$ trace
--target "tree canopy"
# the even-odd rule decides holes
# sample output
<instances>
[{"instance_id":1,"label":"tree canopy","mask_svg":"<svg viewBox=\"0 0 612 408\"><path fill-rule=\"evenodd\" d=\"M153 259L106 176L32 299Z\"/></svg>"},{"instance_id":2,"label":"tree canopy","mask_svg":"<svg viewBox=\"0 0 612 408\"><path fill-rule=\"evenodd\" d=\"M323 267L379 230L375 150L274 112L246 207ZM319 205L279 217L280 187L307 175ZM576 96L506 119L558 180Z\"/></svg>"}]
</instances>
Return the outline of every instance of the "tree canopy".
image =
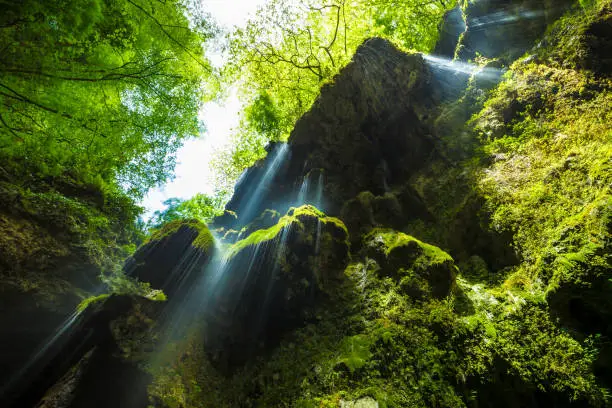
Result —
<instances>
[{"instance_id":1,"label":"tree canopy","mask_svg":"<svg viewBox=\"0 0 612 408\"><path fill-rule=\"evenodd\" d=\"M217 189L230 191L240 172L265 154L265 145L271 141L286 140L295 123L310 107L323 84L330 81L349 62L358 46L369 36L384 36L402 48L429 51L437 38L437 26L445 10L455 3L450 0L268 0L244 27L227 33L226 61L219 75L204 55L204 45L222 34L197 0L62 0L50 2L0 0L0 48L0 156L4 162L18 167L14 172L36 173L40 177L60 177L67 174L82 182L124 191L135 200L141 199L149 189L162 184L173 175L176 152L186 138L197 136L205 126L197 117L202 102L216 98L223 85L236 84L244 107L230 152L218 158L217 167L223 174ZM168 203L170 214L176 201Z\"/></svg>"},{"instance_id":2,"label":"tree canopy","mask_svg":"<svg viewBox=\"0 0 612 408\"><path fill-rule=\"evenodd\" d=\"M176 198L171 198L163 202L166 207L164 210L155 212L148 223L148 229L155 229L160 227L164 224L171 221L182 219L196 219L205 223L209 222L215 216L219 215L223 212L222 207L224 201L222 195L210 196L200 193L187 200Z\"/></svg>"},{"instance_id":3,"label":"tree canopy","mask_svg":"<svg viewBox=\"0 0 612 408\"><path fill-rule=\"evenodd\" d=\"M75 174L89 182L119 184L133 197L141 197L149 188L163 183L173 172L175 152L185 138L197 135L202 126L196 116L203 98L211 98L216 93L211 68L203 53L202 43L216 34L216 29L198 8L175 0L161 1L127 0L61 0L52 2L0 0L0 48L0 155L6 160L27 162L30 170L35 162L41 175Z\"/></svg>"},{"instance_id":4,"label":"tree canopy","mask_svg":"<svg viewBox=\"0 0 612 408\"><path fill-rule=\"evenodd\" d=\"M330 81L351 59L358 46L368 37L379 36L389 39L401 48L427 52L434 47L438 34L438 26L445 11L457 3L451 0L269 0L243 29L237 29L228 35L228 51L229 59L224 72L226 80L238 83L245 106L239 128L235 132L234 150L221 160L219 167L234 172L227 177L234 180L240 171L265 154L264 145L270 141L286 140L296 121L310 108L323 84Z\"/></svg>"}]
</instances>

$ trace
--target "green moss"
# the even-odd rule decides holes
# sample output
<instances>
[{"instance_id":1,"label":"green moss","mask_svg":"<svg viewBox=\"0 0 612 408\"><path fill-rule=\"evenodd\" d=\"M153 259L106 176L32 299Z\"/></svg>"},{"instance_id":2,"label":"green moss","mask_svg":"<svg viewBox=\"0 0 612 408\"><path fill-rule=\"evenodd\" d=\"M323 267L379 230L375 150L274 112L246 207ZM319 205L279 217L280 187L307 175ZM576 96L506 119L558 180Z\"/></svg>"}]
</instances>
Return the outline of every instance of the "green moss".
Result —
<instances>
[{"instance_id":1,"label":"green moss","mask_svg":"<svg viewBox=\"0 0 612 408\"><path fill-rule=\"evenodd\" d=\"M159 241L177 232L182 228L189 228L198 233L192 244L194 247L204 251L205 253L210 254L214 246L214 238L208 227L200 221L195 219L187 219L185 220L174 220L167 223L152 232L145 241L144 244L151 242Z\"/></svg>"},{"instance_id":2,"label":"green moss","mask_svg":"<svg viewBox=\"0 0 612 408\"><path fill-rule=\"evenodd\" d=\"M188 219L184 220L180 219L181 220L174 220L164 224L159 228L152 231L152 232L146 239L144 243L155 241L159 241L168 236L173 234L183 227L188 227L200 232L206 226L201 221L194 219Z\"/></svg>"},{"instance_id":3,"label":"green moss","mask_svg":"<svg viewBox=\"0 0 612 408\"><path fill-rule=\"evenodd\" d=\"M577 71L554 68L536 64L513 66L513 75L497 92L476 120L477 128L489 142L485 149L491 154L500 157L481 177L480 189L490 200L493 227L499 231L510 230L515 232L515 239L529 268L547 282L554 275L567 273L579 258L584 263L599 263L598 257L605 244L609 209L611 175L609 160L612 150L612 109L612 82L599 81ZM517 101L522 108L508 121L502 121L502 112ZM505 137L491 139L493 122L501 124ZM599 86L600 92L588 91Z\"/></svg>"},{"instance_id":4,"label":"green moss","mask_svg":"<svg viewBox=\"0 0 612 408\"><path fill-rule=\"evenodd\" d=\"M440 264L451 261L452 263L453 259L448 253L437 247L423 242L409 235L396 231L384 229L376 229L365 236L365 241L380 240L384 243L384 252L387 257L392 256L394 252L402 249L413 248L414 252L420 254L416 260L414 264L426 266L424 265Z\"/></svg>"},{"instance_id":5,"label":"green moss","mask_svg":"<svg viewBox=\"0 0 612 408\"><path fill-rule=\"evenodd\" d=\"M214 247L215 242L212 234L206 226L202 226L199 231L198 235L194 241L193 240L192 246L199 249L204 251L208 255L210 255Z\"/></svg>"},{"instance_id":6,"label":"green moss","mask_svg":"<svg viewBox=\"0 0 612 408\"><path fill-rule=\"evenodd\" d=\"M328 217L321 211L311 205L305 205L297 208L291 208L285 216L281 217L277 224L269 228L255 231L245 238L233 244L228 251L228 256L231 257L249 246L256 246L278 238L283 230L287 228L299 228L304 220L309 218L318 220L327 226L331 226L339 232L339 235L348 236L348 232L343 222L335 217Z\"/></svg>"},{"instance_id":7,"label":"green moss","mask_svg":"<svg viewBox=\"0 0 612 408\"><path fill-rule=\"evenodd\" d=\"M110 297L110 294L99 294L101 295L93 296L89 297L81 301L77 307L77 312L82 312L90 306L104 301L105 300L109 297Z\"/></svg>"}]
</instances>

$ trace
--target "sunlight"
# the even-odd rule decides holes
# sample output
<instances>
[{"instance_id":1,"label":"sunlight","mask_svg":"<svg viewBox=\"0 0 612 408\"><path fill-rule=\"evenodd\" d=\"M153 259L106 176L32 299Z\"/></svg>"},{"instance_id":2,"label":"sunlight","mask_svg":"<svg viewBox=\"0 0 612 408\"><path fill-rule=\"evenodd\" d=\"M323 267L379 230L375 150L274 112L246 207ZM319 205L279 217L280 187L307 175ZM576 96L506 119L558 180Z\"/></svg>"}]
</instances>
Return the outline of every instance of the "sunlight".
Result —
<instances>
[{"instance_id":1,"label":"sunlight","mask_svg":"<svg viewBox=\"0 0 612 408\"><path fill-rule=\"evenodd\" d=\"M218 171L210 166L216 153L229 148L229 137L232 129L238 125L241 106L234 87L228 92L228 96L224 101L207 103L201 110L199 118L206 125L206 131L201 134L199 138L186 141L176 154L176 162L175 177L164 185L152 190L146 195L141 204L145 209L144 220L149 219L155 211L160 211L165 208L164 201L175 197L183 199L188 199L199 193L213 195L215 188L215 181ZM245 25L248 19L267 0L238 0L232 1L230 6L226 0L202 0L203 6L225 30ZM224 63L225 56L214 49L209 56L214 66L219 66Z\"/></svg>"},{"instance_id":2,"label":"sunlight","mask_svg":"<svg viewBox=\"0 0 612 408\"><path fill-rule=\"evenodd\" d=\"M544 17L545 15L544 11L536 11L520 7L513 11L512 13L504 10L486 15L486 16L475 18L469 22L470 28L484 28L492 25L513 23L525 19L534 19Z\"/></svg>"},{"instance_id":3,"label":"sunlight","mask_svg":"<svg viewBox=\"0 0 612 408\"><path fill-rule=\"evenodd\" d=\"M451 71L457 73L472 75L482 78L489 79L498 79L504 71L500 69L488 67L483 67L476 64L461 62L441 57L423 54L423 57L425 61L435 68L437 68L446 71Z\"/></svg>"}]
</instances>

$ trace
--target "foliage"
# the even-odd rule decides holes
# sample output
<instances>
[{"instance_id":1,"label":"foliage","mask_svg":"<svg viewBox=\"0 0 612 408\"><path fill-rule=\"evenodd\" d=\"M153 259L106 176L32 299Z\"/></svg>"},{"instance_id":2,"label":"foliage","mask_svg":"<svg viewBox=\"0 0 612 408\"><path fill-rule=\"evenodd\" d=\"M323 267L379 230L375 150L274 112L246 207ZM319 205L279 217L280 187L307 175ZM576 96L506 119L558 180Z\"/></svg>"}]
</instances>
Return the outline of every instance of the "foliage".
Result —
<instances>
[{"instance_id":1,"label":"foliage","mask_svg":"<svg viewBox=\"0 0 612 408\"><path fill-rule=\"evenodd\" d=\"M379 36L389 39L402 48L428 52L432 49L437 38L437 27L444 12L454 5L454 1L438 0L421 1L411 0L381 0L375 1L353 0L272 0L260 8L244 29L238 29L229 35L228 51L230 60L225 69L224 75L228 81L238 81L245 105L241 123L234 136L234 150L230 155L220 158L218 166L233 181L241 171L266 154L263 148L269 141L286 140L296 121L310 108L323 84L330 81L350 61L358 46L367 38Z\"/></svg>"},{"instance_id":2,"label":"foliage","mask_svg":"<svg viewBox=\"0 0 612 408\"><path fill-rule=\"evenodd\" d=\"M194 218L188 219L181 219L183 218L170 221L163 224L159 227L152 230L144 242L145 244L154 241L159 241L175 233L183 228L188 228L198 233L192 242L192 246L201 250L208 255L215 244L214 238L206 225L199 220Z\"/></svg>"},{"instance_id":3,"label":"foliage","mask_svg":"<svg viewBox=\"0 0 612 408\"><path fill-rule=\"evenodd\" d=\"M285 216L281 217L279 221L273 226L269 228L255 231L245 238L235 243L229 248L227 253L229 257L233 256L249 246L257 246L273 240L278 240L282 238L283 234L292 229L299 230L303 229L302 221L309 218L317 219L319 223L332 226L332 229L342 231L339 236L348 236L348 232L343 222L336 218L327 216L315 207L311 205L306 205L296 208L291 208Z\"/></svg>"},{"instance_id":4,"label":"foliage","mask_svg":"<svg viewBox=\"0 0 612 408\"><path fill-rule=\"evenodd\" d=\"M106 286L109 294L139 296L150 300L163 302L167 300L165 293L161 290L152 288L148 282L142 282L127 276L119 266L120 265L115 265L115 269L106 273L102 278L102 280ZM94 300L99 297L101 298L106 295L93 296ZM86 298L82 303L84 302L88 304L90 303Z\"/></svg>"},{"instance_id":5,"label":"foliage","mask_svg":"<svg viewBox=\"0 0 612 408\"><path fill-rule=\"evenodd\" d=\"M192 198L185 200L175 198L167 199L163 204L167 207L162 211L156 211L148 222L148 229L158 229L164 224L172 221L184 219L195 219L205 223L210 222L214 217L223 213L224 198L221 193L211 197L205 194L199 193Z\"/></svg>"},{"instance_id":6,"label":"foliage","mask_svg":"<svg viewBox=\"0 0 612 408\"><path fill-rule=\"evenodd\" d=\"M493 210L492 222L494 228L511 230L526 262L526 266L546 282L555 274L558 280L575 261L605 265L606 261L600 254L608 239L607 225L609 218L611 131L609 124L612 120L611 111L610 82L593 78L589 75L575 70L554 68L536 64L523 64L519 62L513 68L513 76L499 88L476 119L477 128L483 137L490 141L485 148L489 154L497 154L498 161L483 174L481 187ZM500 120L498 114L510 104L521 106L510 121Z\"/></svg>"},{"instance_id":7,"label":"foliage","mask_svg":"<svg viewBox=\"0 0 612 408\"><path fill-rule=\"evenodd\" d=\"M196 119L202 92L207 99L213 95L204 89L211 72L207 62L200 57L201 44L215 32L203 16L192 16L193 24L185 17L186 7L177 1L149 3L138 0L105 1L99 0L78 1L64 0L56 2L2 2L3 11L0 24L0 154L4 161L22 162L21 172L36 171L43 175L59 176L71 171L79 179L98 184L119 184L135 197L139 197L149 188L166 181L174 166L174 154L184 138L198 135L201 126Z\"/></svg>"}]
</instances>

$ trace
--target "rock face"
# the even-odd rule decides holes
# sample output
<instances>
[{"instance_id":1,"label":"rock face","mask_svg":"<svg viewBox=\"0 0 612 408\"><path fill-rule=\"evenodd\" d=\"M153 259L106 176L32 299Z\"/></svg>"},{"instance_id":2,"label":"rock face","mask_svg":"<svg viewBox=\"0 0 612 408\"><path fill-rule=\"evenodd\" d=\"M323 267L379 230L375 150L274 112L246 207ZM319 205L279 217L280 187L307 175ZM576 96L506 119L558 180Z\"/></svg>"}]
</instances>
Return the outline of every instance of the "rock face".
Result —
<instances>
[{"instance_id":1,"label":"rock face","mask_svg":"<svg viewBox=\"0 0 612 408\"><path fill-rule=\"evenodd\" d=\"M129 339L121 334L121 327L129 323L129 331L132 335L139 331L145 332L149 330L151 320L142 321L143 314L147 313L152 317L159 314L160 308L156 303L143 298L116 295L91 305L82 313L74 316L54 342L49 344L49 349L42 350L41 355L25 373L20 373L23 377L16 376L8 391L2 395L3 406L20 407L34 406L75 408L121 406L140 407L144 408L148 406L146 387L151 378L137 366L137 362L126 356L122 347Z\"/></svg>"},{"instance_id":2,"label":"rock face","mask_svg":"<svg viewBox=\"0 0 612 408\"><path fill-rule=\"evenodd\" d=\"M271 228L257 230L231 246L219 266L220 281L216 285L208 308L206 343L209 352L220 368L230 370L276 342L289 330L302 325L313 318L313 310L318 303L328 301L334 294L334 289L342 279L342 273L349 259L348 235L344 224L337 219L328 217L312 206L305 206L298 208L293 208Z\"/></svg>"},{"instance_id":3,"label":"rock face","mask_svg":"<svg viewBox=\"0 0 612 408\"><path fill-rule=\"evenodd\" d=\"M187 290L212 256L214 251L214 238L206 226L197 220L183 221L178 220L168 223L150 237L149 241L139 248L126 262L124 266L125 274L140 281L150 283L152 288L162 290L168 297L174 297L176 292Z\"/></svg>"},{"instance_id":4,"label":"rock face","mask_svg":"<svg viewBox=\"0 0 612 408\"><path fill-rule=\"evenodd\" d=\"M458 5L451 10L447 11L439 28L439 39L432 54L451 59L453 59L461 34L464 33L467 27L464 19L464 15L460 5Z\"/></svg>"},{"instance_id":5,"label":"rock face","mask_svg":"<svg viewBox=\"0 0 612 408\"><path fill-rule=\"evenodd\" d=\"M239 225L245 225L266 208L272 208L284 212L296 200L307 174L314 170L323 173L322 196L325 202L317 204L329 214L338 215L343 203L363 191L370 191L376 195L381 195L403 182L416 170L435 155L433 141L424 123L441 96L430 69L420 54L409 55L401 52L388 42L374 37L360 46L353 60L335 79L334 83L324 86L319 97L309 112L300 119L292 132L288 146L273 145L266 159L247 171L238 183L234 195L227 208L238 213ZM276 169L263 192L254 191L267 182L263 178L272 168ZM254 195L263 194L253 205ZM247 202L256 209L247 208Z\"/></svg>"},{"instance_id":6,"label":"rock face","mask_svg":"<svg viewBox=\"0 0 612 408\"><path fill-rule=\"evenodd\" d=\"M130 242L130 230L122 220L113 219L105 205L105 199L96 188L78 183L68 176L40 178L37 174L9 174L6 170L7 163L3 163L0 170L0 324L1 328L0 373L0 399L6 385L10 383L21 369L52 339L74 311L84 295L98 292L104 287L99 278L101 271L111 263L123 261L125 253L121 246ZM113 206L113 199L106 197L106 205Z\"/></svg>"},{"instance_id":7,"label":"rock face","mask_svg":"<svg viewBox=\"0 0 612 408\"><path fill-rule=\"evenodd\" d=\"M459 42L456 54L458 58L465 61L475 58L477 53L487 58L501 58L507 63L511 62L519 57L535 43L544 33L547 27L564 13L572 4L572 0L548 0L543 2L538 0L507 1L503 0L487 0L474 2L465 0L466 31ZM447 20L455 17L448 15Z\"/></svg>"}]
</instances>

